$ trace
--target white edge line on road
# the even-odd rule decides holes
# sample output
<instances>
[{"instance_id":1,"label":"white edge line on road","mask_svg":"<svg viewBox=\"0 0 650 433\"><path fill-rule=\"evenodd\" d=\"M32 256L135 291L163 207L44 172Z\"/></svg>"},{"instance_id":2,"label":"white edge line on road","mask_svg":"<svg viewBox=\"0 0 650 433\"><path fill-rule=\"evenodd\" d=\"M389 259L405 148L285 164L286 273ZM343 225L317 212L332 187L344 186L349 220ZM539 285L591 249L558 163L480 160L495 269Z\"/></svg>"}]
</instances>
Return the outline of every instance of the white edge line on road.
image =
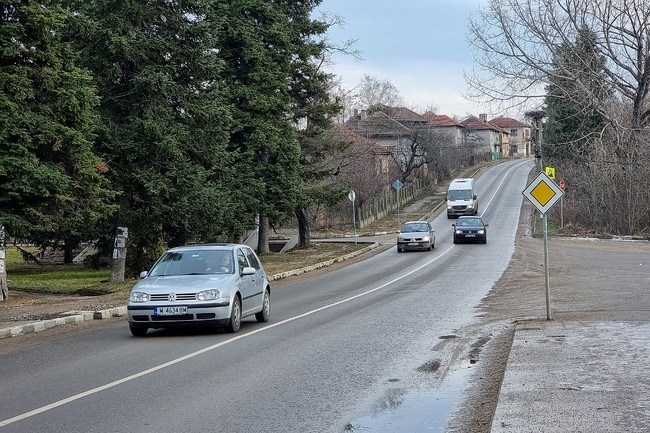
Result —
<instances>
[{"instance_id":1,"label":"white edge line on road","mask_svg":"<svg viewBox=\"0 0 650 433\"><path fill-rule=\"evenodd\" d=\"M0 421L0 427L6 426L56 408L88 396L147 375L210 351L218 348L230 343L267 330L311 315L324 310L343 304L372 293L388 286L428 266L450 251L453 247L453 245L432 259L408 272L374 288L350 297L286 319L243 334L236 335L232 338L167 362L140 372L109 383L66 398L5 420Z\"/></svg>"},{"instance_id":2,"label":"white edge line on road","mask_svg":"<svg viewBox=\"0 0 650 433\"><path fill-rule=\"evenodd\" d=\"M434 258L408 272L374 288L348 298L324 306L258 329L242 334L237 335L227 340L194 352L132 375L49 404L17 416L0 421L0 428L18 421L23 420L99 392L147 375L223 346L227 344L238 340L264 331L308 316L327 309L343 304L372 293L388 286L428 266L449 252L455 246L453 245ZM510 171L519 166L517 165L508 170L496 190L498 192ZM490 199L485 209L489 206L496 194L496 192Z\"/></svg>"}]
</instances>

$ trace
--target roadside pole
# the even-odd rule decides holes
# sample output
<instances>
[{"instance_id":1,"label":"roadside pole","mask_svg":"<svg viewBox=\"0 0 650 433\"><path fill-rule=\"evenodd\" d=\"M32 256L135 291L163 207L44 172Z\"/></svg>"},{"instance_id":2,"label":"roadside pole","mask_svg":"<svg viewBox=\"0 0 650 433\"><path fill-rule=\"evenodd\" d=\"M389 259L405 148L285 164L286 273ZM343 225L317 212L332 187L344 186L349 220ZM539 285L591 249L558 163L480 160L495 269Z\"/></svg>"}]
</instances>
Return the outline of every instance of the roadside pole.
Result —
<instances>
[{"instance_id":1,"label":"roadside pole","mask_svg":"<svg viewBox=\"0 0 650 433\"><path fill-rule=\"evenodd\" d=\"M4 226L0 226L0 301L8 300L8 288L6 274L5 258L6 256L5 235Z\"/></svg>"},{"instance_id":2,"label":"roadside pole","mask_svg":"<svg viewBox=\"0 0 650 433\"><path fill-rule=\"evenodd\" d=\"M109 281L112 283L121 283L125 281L125 265L127 250L128 229L125 227L117 227L115 239L114 238L113 261Z\"/></svg>"},{"instance_id":3,"label":"roadside pole","mask_svg":"<svg viewBox=\"0 0 650 433\"><path fill-rule=\"evenodd\" d=\"M403 186L403 183L398 179L393 182L392 187L396 190L397 194L397 213L398 225L401 225L400 216L400 208L401 194L401 190Z\"/></svg>"},{"instance_id":4,"label":"roadside pole","mask_svg":"<svg viewBox=\"0 0 650 433\"><path fill-rule=\"evenodd\" d=\"M545 279L545 292L546 302L547 320L551 320L550 293L550 278L549 265L548 242L548 236L547 215L548 214L544 213L542 218L544 246L544 257Z\"/></svg>"},{"instance_id":5,"label":"roadside pole","mask_svg":"<svg viewBox=\"0 0 650 433\"><path fill-rule=\"evenodd\" d=\"M550 285L548 257L548 237L547 214L548 210L558 201L562 198L564 193L552 179L548 177L546 173L542 171L537 176L526 188L522 193L537 209L540 213L542 220L542 225L544 244L545 291L546 295L546 300L547 320L551 320L550 295Z\"/></svg>"},{"instance_id":6,"label":"roadside pole","mask_svg":"<svg viewBox=\"0 0 650 433\"><path fill-rule=\"evenodd\" d=\"M356 194L354 190L350 190L348 196L349 199L352 203L352 216L354 231L354 239L356 245L357 243L356 224L355 205L354 201L355 203Z\"/></svg>"}]
</instances>

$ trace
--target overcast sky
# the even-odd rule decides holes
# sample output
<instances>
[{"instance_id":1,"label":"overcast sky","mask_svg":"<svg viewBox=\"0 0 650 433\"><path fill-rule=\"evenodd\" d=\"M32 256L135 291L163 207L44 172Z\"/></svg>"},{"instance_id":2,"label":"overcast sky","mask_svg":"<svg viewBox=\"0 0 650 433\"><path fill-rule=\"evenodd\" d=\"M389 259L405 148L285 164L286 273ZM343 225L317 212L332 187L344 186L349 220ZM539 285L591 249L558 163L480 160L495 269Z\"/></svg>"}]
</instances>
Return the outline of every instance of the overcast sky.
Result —
<instances>
[{"instance_id":1,"label":"overcast sky","mask_svg":"<svg viewBox=\"0 0 650 433\"><path fill-rule=\"evenodd\" d=\"M391 82L399 91L404 100L404 105L421 113L432 107L437 108L437 113L464 118L469 114L477 115L485 110L462 97L468 90L462 71L471 71L473 62L472 52L466 40L467 23L470 13L475 14L480 5L487 5L487 0L323 0L317 10L340 15L345 21L345 28L331 27L327 36L332 43L353 39L358 41L354 47L361 52L362 61L355 60L352 56L335 55L332 72L341 78L346 89L351 89L357 86L365 74Z\"/></svg>"}]
</instances>

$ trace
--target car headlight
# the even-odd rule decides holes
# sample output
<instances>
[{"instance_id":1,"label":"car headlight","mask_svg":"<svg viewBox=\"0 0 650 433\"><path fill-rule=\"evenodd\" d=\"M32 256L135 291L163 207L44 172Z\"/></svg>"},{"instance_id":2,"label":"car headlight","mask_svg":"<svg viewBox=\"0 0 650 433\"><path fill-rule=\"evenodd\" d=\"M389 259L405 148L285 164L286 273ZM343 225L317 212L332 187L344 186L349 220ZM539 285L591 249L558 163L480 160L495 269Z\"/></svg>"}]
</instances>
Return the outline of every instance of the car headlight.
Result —
<instances>
[{"instance_id":1,"label":"car headlight","mask_svg":"<svg viewBox=\"0 0 650 433\"><path fill-rule=\"evenodd\" d=\"M474 205L472 204L468 204L470 205L467 205L468 210L469 209L473 209Z\"/></svg>"},{"instance_id":2,"label":"car headlight","mask_svg":"<svg viewBox=\"0 0 650 433\"><path fill-rule=\"evenodd\" d=\"M148 302L150 299L150 295L146 293L140 292L135 291L130 294L129 299L130 302Z\"/></svg>"},{"instance_id":3,"label":"car headlight","mask_svg":"<svg viewBox=\"0 0 650 433\"><path fill-rule=\"evenodd\" d=\"M481 229L482 230L478 230L478 234L484 234L485 232L485 230Z\"/></svg>"},{"instance_id":4,"label":"car headlight","mask_svg":"<svg viewBox=\"0 0 650 433\"><path fill-rule=\"evenodd\" d=\"M208 289L210 290L205 290L197 293L196 295L196 299L200 301L205 301L218 299L220 295L219 291L215 289Z\"/></svg>"},{"instance_id":5,"label":"car headlight","mask_svg":"<svg viewBox=\"0 0 650 433\"><path fill-rule=\"evenodd\" d=\"M404 239L400 234L398 237L398 241L403 241Z\"/></svg>"},{"instance_id":6,"label":"car headlight","mask_svg":"<svg viewBox=\"0 0 650 433\"><path fill-rule=\"evenodd\" d=\"M428 236L424 236L422 239L422 240L427 242L430 241L430 237Z\"/></svg>"},{"instance_id":7,"label":"car headlight","mask_svg":"<svg viewBox=\"0 0 650 433\"><path fill-rule=\"evenodd\" d=\"M455 232L455 234L462 234L462 231L460 229L456 229Z\"/></svg>"}]
</instances>

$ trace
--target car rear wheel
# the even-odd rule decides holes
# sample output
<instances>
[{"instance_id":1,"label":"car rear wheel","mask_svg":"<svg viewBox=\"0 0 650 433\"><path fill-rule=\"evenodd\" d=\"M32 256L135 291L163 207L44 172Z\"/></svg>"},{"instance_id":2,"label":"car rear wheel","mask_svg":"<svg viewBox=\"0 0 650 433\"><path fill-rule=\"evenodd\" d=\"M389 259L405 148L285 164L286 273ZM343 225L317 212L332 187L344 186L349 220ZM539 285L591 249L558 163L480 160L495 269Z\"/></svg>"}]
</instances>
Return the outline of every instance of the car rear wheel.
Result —
<instances>
[{"instance_id":1,"label":"car rear wheel","mask_svg":"<svg viewBox=\"0 0 650 433\"><path fill-rule=\"evenodd\" d=\"M268 322L270 314L270 296L268 288L264 293L264 296L262 304L262 310L255 315L257 321L261 323L264 322Z\"/></svg>"},{"instance_id":2,"label":"car rear wheel","mask_svg":"<svg viewBox=\"0 0 650 433\"><path fill-rule=\"evenodd\" d=\"M235 296L233 302L232 310L231 311L231 315L229 323L225 327L228 332L233 333L238 332L241 326L241 302L238 296Z\"/></svg>"},{"instance_id":3,"label":"car rear wheel","mask_svg":"<svg viewBox=\"0 0 650 433\"><path fill-rule=\"evenodd\" d=\"M134 337L144 337L149 329L146 327L136 327L130 324L129 325L130 331Z\"/></svg>"}]
</instances>

